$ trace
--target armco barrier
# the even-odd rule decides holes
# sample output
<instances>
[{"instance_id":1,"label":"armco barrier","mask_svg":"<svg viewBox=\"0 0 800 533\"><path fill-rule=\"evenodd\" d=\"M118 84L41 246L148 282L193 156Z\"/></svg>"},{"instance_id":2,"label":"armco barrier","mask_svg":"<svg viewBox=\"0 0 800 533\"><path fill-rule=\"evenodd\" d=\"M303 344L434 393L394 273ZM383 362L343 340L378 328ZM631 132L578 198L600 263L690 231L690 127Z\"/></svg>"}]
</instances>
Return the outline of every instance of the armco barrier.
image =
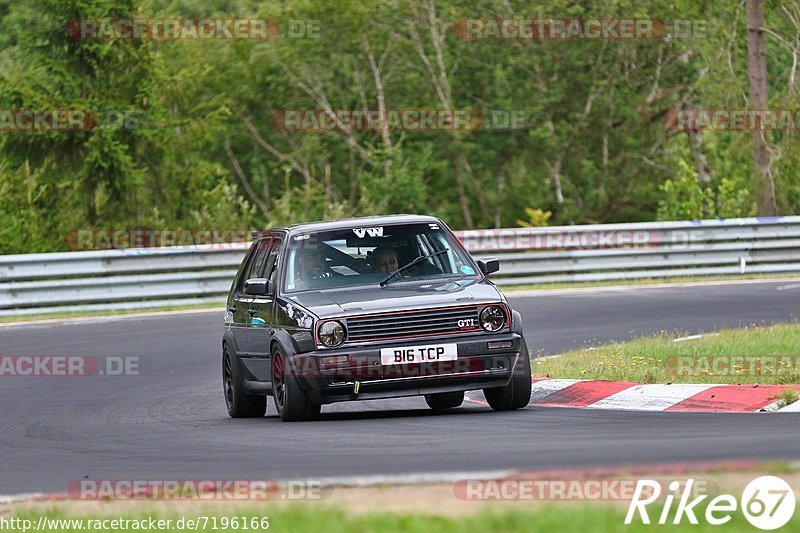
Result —
<instances>
[{"instance_id":1,"label":"armco barrier","mask_svg":"<svg viewBox=\"0 0 800 533\"><path fill-rule=\"evenodd\" d=\"M461 231L456 234L474 256L496 255L501 261L501 270L492 278L501 285L580 281L625 280L692 275L739 275L747 273L800 272L800 217L760 218L480 230ZM0 316L34 314L47 312L155 307L220 301L227 292L248 243L226 245L13 255L0 256Z\"/></svg>"}]
</instances>

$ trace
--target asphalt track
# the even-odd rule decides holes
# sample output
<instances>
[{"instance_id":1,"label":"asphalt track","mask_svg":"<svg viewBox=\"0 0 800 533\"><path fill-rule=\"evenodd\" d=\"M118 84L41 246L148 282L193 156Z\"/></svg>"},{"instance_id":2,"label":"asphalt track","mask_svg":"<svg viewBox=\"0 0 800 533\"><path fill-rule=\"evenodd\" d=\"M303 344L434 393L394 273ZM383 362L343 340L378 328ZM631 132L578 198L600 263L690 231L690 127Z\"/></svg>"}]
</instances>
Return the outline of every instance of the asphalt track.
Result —
<instances>
[{"instance_id":1,"label":"asphalt track","mask_svg":"<svg viewBox=\"0 0 800 533\"><path fill-rule=\"evenodd\" d=\"M474 472L511 469L541 469L737 459L800 459L800 416L789 414L723 414L627 412L531 407L512 413L494 413L482 405L468 404L447 414L432 413L421 398L326 405L319 420L305 423L281 423L271 403L265 420L231 420L225 412L220 377L221 312L0 327L0 355L139 356L139 375L76 377L0 377L0 494L31 492L64 492L69 481L87 479L284 479L419 473ZM800 282L769 282L661 288L616 289L511 295L511 303L525 317L527 342L535 354L553 354L575 347L667 329L693 333L727 327L794 321L800 308Z\"/></svg>"}]
</instances>

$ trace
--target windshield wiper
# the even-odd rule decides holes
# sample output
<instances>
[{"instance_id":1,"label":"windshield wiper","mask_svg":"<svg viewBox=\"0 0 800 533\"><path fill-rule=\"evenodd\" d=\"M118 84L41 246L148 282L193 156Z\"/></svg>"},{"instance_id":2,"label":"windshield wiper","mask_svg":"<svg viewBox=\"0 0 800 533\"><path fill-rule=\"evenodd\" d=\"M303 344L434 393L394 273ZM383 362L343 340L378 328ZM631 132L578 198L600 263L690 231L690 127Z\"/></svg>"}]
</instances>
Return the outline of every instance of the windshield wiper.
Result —
<instances>
[{"instance_id":1,"label":"windshield wiper","mask_svg":"<svg viewBox=\"0 0 800 533\"><path fill-rule=\"evenodd\" d=\"M383 287L391 280L396 276L405 270L412 267L429 258L440 255L449 251L449 249L444 249L439 251L426 255L419 256L415 259L403 266L392 272L380 282L380 286Z\"/></svg>"}]
</instances>

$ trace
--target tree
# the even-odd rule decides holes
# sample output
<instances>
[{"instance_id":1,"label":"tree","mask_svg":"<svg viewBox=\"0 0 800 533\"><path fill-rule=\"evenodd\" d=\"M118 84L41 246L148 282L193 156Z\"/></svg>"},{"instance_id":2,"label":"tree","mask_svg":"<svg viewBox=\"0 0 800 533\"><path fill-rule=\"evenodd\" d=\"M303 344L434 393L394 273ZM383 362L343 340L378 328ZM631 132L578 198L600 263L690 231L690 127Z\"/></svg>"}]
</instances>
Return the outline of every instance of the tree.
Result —
<instances>
[{"instance_id":1,"label":"tree","mask_svg":"<svg viewBox=\"0 0 800 533\"><path fill-rule=\"evenodd\" d=\"M763 0L747 0L748 72L751 104L754 110L763 110L767 109L768 92L764 19ZM756 128L753 132L753 156L757 177L757 190L761 191L758 197L758 208L760 216L773 216L777 213L775 184L772 168L772 159L766 130Z\"/></svg>"}]
</instances>

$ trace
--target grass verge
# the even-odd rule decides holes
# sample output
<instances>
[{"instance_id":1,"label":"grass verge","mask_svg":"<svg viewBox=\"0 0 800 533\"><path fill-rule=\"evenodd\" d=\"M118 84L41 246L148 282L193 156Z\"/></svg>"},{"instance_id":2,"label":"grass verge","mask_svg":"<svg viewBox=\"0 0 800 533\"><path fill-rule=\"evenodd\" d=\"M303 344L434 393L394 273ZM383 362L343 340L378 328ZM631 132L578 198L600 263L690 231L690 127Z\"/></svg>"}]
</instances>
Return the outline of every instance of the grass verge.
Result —
<instances>
[{"instance_id":1,"label":"grass verge","mask_svg":"<svg viewBox=\"0 0 800 533\"><path fill-rule=\"evenodd\" d=\"M500 285L503 290L510 293L529 290L545 290L612 287L623 286L638 286L661 285L729 281L753 281L757 280L772 281L788 280L789 281L800 280L800 276L785 273L783 274L721 275L693 276L683 276L656 278L646 278L626 280L589 281L541 283L518 285Z\"/></svg>"},{"instance_id":2,"label":"grass verge","mask_svg":"<svg viewBox=\"0 0 800 533\"><path fill-rule=\"evenodd\" d=\"M643 525L638 517L628 526L624 525L625 508L604 503L576 503L536 505L532 510L504 510L499 506L473 514L457 518L422 514L401 515L382 512L372 512L364 514L353 514L327 507L314 507L307 505L297 505L280 509L264 506L263 511L217 516L216 528L212 528L213 518L207 519L205 528L202 524L195 531L265 531L262 527L244 529L241 524L246 520L249 527L252 519L260 520L268 516L269 531L349 533L358 532L416 532L423 533L444 532L515 531L535 532L570 531L615 532L619 531L644 532L667 530L671 532L693 532L720 531L719 526L708 525L699 515L700 525L691 525L685 517L680 525ZM734 512L731 521L724 525L724 531L753 531L753 527L743 517L741 512ZM146 513L128 516L132 519L172 520L172 525L183 517L170 513ZM50 522L50 530L65 532L80 531L79 527ZM52 520L69 520L71 515L58 511L46 511L45 516ZM800 530L800 513L796 513L792 521L784 527L788 530ZM40 514L26 512L16 516L37 524ZM652 510L651 520L658 521L660 507ZM185 514L184 519L194 519L203 514ZM92 516L82 516L83 521L97 518ZM237 519L237 526L233 525L234 515ZM94 531L113 531L101 528ZM179 531L174 525L169 530Z\"/></svg>"},{"instance_id":3,"label":"grass verge","mask_svg":"<svg viewBox=\"0 0 800 533\"><path fill-rule=\"evenodd\" d=\"M730 513L732 520L722 527L708 525L704 515L709 501L719 494L730 494L739 502L746 486L755 478L766 475L778 476L794 488L800 486L800 464L776 460L748 465L719 463L686 470L683 466L658 468L649 472L622 468L613 473L600 473L579 470L554 476L532 473L519 479L558 486L567 482L576 490L545 492L530 491L501 496L496 485L493 491L477 489L477 498L467 498L450 483L353 487L337 487L325 492L322 500L289 501L282 498L266 501L242 499L71 500L31 501L0 504L0 530L22 531L22 527L3 525L2 519L16 518L30 521L29 532L41 520L84 520L78 523L46 523L37 529L63 532L94 530L99 532L136 530L133 526L88 525L86 520L171 520L171 526L150 526L149 531L263 531L265 517L271 531L314 532L364 532L581 531L605 532L666 530L675 531L752 531L739 506ZM660 499L647 506L648 517L655 522L661 515L671 490L666 488L673 481L695 480L693 497L706 495L694 509L700 525L691 525L685 516L677 527L671 523L677 511L673 503L667 513L669 526L643 525L637 514L630 526L623 525L636 479L658 479L663 489ZM781 530L800 530L800 513L795 513L793 520ZM603 482L610 492L584 492L591 485ZM187 520L195 520L197 526L187 524ZM177 524L182 517L183 528Z\"/></svg>"},{"instance_id":4,"label":"grass verge","mask_svg":"<svg viewBox=\"0 0 800 533\"><path fill-rule=\"evenodd\" d=\"M130 309L73 311L52 313L45 313L33 315L27 314L23 314L15 316L6 316L0 317L0 324L6 323L23 322L36 322L44 320L52 320L72 318L87 318L96 317L119 316L146 313L189 310L218 308L221 314L224 311L225 301L221 300L187 305L159 306Z\"/></svg>"},{"instance_id":5,"label":"grass verge","mask_svg":"<svg viewBox=\"0 0 800 533\"><path fill-rule=\"evenodd\" d=\"M669 383L792 384L800 383L800 324L788 324L765 327L748 327L695 336L664 332L654 336L638 338L634 340L567 352L558 357L533 360L533 375L550 377L626 381L646 383ZM785 400L789 403L797 399L797 394L787 393Z\"/></svg>"}]
</instances>

